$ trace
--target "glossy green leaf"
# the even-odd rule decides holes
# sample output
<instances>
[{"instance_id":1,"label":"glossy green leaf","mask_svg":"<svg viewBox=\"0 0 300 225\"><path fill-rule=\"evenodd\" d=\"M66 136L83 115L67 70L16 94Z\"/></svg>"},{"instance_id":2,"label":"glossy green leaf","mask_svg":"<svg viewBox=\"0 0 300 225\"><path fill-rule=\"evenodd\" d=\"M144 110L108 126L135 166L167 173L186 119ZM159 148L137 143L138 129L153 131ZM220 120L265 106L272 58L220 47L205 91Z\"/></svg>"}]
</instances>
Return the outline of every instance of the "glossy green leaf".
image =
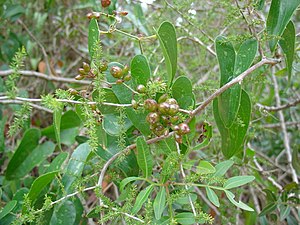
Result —
<instances>
[{"instance_id":1,"label":"glossy green leaf","mask_svg":"<svg viewBox=\"0 0 300 225\"><path fill-rule=\"evenodd\" d=\"M160 187L160 191L157 194L156 198L154 199L153 206L155 217L158 220L160 220L163 212L165 208L166 204L166 191L164 186Z\"/></svg>"},{"instance_id":2,"label":"glossy green leaf","mask_svg":"<svg viewBox=\"0 0 300 225\"><path fill-rule=\"evenodd\" d=\"M287 25L283 34L281 40L279 40L279 44L281 47L285 56L285 59L288 76L289 80L290 80L292 73L293 68L293 64L295 49L295 41L296 33L294 24L291 20Z\"/></svg>"},{"instance_id":3,"label":"glossy green leaf","mask_svg":"<svg viewBox=\"0 0 300 225\"><path fill-rule=\"evenodd\" d=\"M225 175L225 174L228 170L229 169L231 168L234 163L234 161L230 160L226 160L228 161L224 161L220 163L215 166L216 172L215 171L214 176L219 177Z\"/></svg>"},{"instance_id":4,"label":"glossy green leaf","mask_svg":"<svg viewBox=\"0 0 300 225\"><path fill-rule=\"evenodd\" d=\"M240 201L238 202L235 201L234 197L235 197L233 193L227 190L225 190L225 193L230 202L234 204L236 206L244 210L249 211L254 211L253 209L244 203Z\"/></svg>"},{"instance_id":5,"label":"glossy green leaf","mask_svg":"<svg viewBox=\"0 0 300 225\"><path fill-rule=\"evenodd\" d=\"M132 59L131 64L131 74L133 81L135 87L140 84L142 84L146 86L151 74L150 67L147 58L143 55L137 55Z\"/></svg>"},{"instance_id":6,"label":"glossy green leaf","mask_svg":"<svg viewBox=\"0 0 300 225\"><path fill-rule=\"evenodd\" d=\"M215 173L216 170L215 169L209 162L203 160L202 159L196 167L196 173L201 174L206 174Z\"/></svg>"},{"instance_id":7,"label":"glossy green leaf","mask_svg":"<svg viewBox=\"0 0 300 225\"><path fill-rule=\"evenodd\" d=\"M33 203L37 198L41 192L48 184L52 182L52 181L58 173L60 171L54 171L42 175L35 180L32 185L29 192L28 197L31 201Z\"/></svg>"},{"instance_id":8,"label":"glossy green leaf","mask_svg":"<svg viewBox=\"0 0 300 225\"><path fill-rule=\"evenodd\" d=\"M218 197L216 194L211 188L207 187L206 188L206 193L208 198L210 202L214 204L215 206L219 207L220 205Z\"/></svg>"},{"instance_id":9,"label":"glossy green leaf","mask_svg":"<svg viewBox=\"0 0 300 225\"><path fill-rule=\"evenodd\" d=\"M185 109L189 109L189 108L194 106L195 99L194 96L192 88L192 84L190 80L186 77L185 76L181 76L177 78L172 86L172 94L173 96L177 101L180 107L180 108Z\"/></svg>"},{"instance_id":10,"label":"glossy green leaf","mask_svg":"<svg viewBox=\"0 0 300 225\"><path fill-rule=\"evenodd\" d=\"M74 205L72 201L66 200L68 201L65 201L60 205L57 206L56 210L54 210L51 220L49 224L50 225L59 225L74 224L74 223L76 219L76 210Z\"/></svg>"},{"instance_id":11,"label":"glossy green leaf","mask_svg":"<svg viewBox=\"0 0 300 225\"><path fill-rule=\"evenodd\" d=\"M242 43L240 47L235 56L233 56L234 50L231 44L224 45L221 41L216 41L216 45L219 63L220 63L221 79L220 86L224 85L239 75L250 67L255 57L258 47L258 42L254 39L248 39ZM218 106L220 117L227 128L231 127L236 118L240 104L241 98L241 87L238 83L232 87L228 89L224 92L218 97ZM234 62L233 73L225 74L227 72L232 72L232 64ZM235 58L230 60L225 56L228 55L227 57L233 57ZM222 61L226 61L223 64Z\"/></svg>"},{"instance_id":12,"label":"glossy green leaf","mask_svg":"<svg viewBox=\"0 0 300 225\"><path fill-rule=\"evenodd\" d=\"M21 143L9 163L6 173L6 179L10 180L15 179L21 178L27 175L34 167L38 165L45 160L48 156L52 154L55 148L55 144L51 142L46 142L40 145L36 145L39 138L40 134L39 130L31 129L26 132L23 138ZM32 142L28 141L31 140Z\"/></svg>"},{"instance_id":13,"label":"glossy green leaf","mask_svg":"<svg viewBox=\"0 0 300 225\"><path fill-rule=\"evenodd\" d=\"M223 186L225 189L229 189L241 186L253 181L254 179L255 181L255 177L253 176L235 176L230 178L225 182Z\"/></svg>"},{"instance_id":14,"label":"glossy green leaf","mask_svg":"<svg viewBox=\"0 0 300 225\"><path fill-rule=\"evenodd\" d=\"M215 120L219 131L220 131L222 142L222 149L223 155L227 158L231 157L240 151L250 122L251 110L251 104L250 99L248 95L245 91L242 91L240 105L236 120L234 122L232 127L228 128L226 127L220 117L220 114L218 108L218 99L215 99L213 103L213 111Z\"/></svg>"},{"instance_id":15,"label":"glossy green leaf","mask_svg":"<svg viewBox=\"0 0 300 225\"><path fill-rule=\"evenodd\" d=\"M1 209L0 214L0 220L8 214L14 209L17 204L17 201L15 200L13 200L9 202Z\"/></svg>"},{"instance_id":16,"label":"glossy green leaf","mask_svg":"<svg viewBox=\"0 0 300 225\"><path fill-rule=\"evenodd\" d=\"M81 125L81 121L77 114L77 113L72 110L69 110L62 115L60 125L60 130L61 132L64 130L72 128L78 127ZM52 125L47 127L42 130L42 135L44 135L50 138L56 139L55 138L55 133L54 126Z\"/></svg>"},{"instance_id":17,"label":"glossy green leaf","mask_svg":"<svg viewBox=\"0 0 300 225\"><path fill-rule=\"evenodd\" d=\"M194 213L187 212L184 212L176 214L174 218L175 218L176 222L183 225L195 224L196 223L195 218L193 214Z\"/></svg>"},{"instance_id":18,"label":"glossy green leaf","mask_svg":"<svg viewBox=\"0 0 300 225\"><path fill-rule=\"evenodd\" d=\"M137 195L135 203L131 211L133 213L131 214L136 214L141 209L143 205L146 201L153 190L153 185L149 185L146 189L143 190Z\"/></svg>"},{"instance_id":19,"label":"glossy green leaf","mask_svg":"<svg viewBox=\"0 0 300 225\"><path fill-rule=\"evenodd\" d=\"M138 177L128 177L124 179L123 179L120 184L120 190L122 193L124 189L127 184L133 181L140 180L145 180L144 178Z\"/></svg>"},{"instance_id":20,"label":"glossy green leaf","mask_svg":"<svg viewBox=\"0 0 300 225\"><path fill-rule=\"evenodd\" d=\"M144 137L138 137L137 140L137 161L139 166L143 173L145 178L151 177L153 164L153 159L148 145L145 140Z\"/></svg>"},{"instance_id":21,"label":"glossy green leaf","mask_svg":"<svg viewBox=\"0 0 300 225\"><path fill-rule=\"evenodd\" d=\"M61 124L61 120L63 109L64 108L63 104L61 104L57 107L58 108L54 110L53 115L53 120L55 135L57 143L60 149L61 150L62 150L61 147L60 129Z\"/></svg>"},{"instance_id":22,"label":"glossy green leaf","mask_svg":"<svg viewBox=\"0 0 300 225\"><path fill-rule=\"evenodd\" d=\"M269 35L273 35L279 37L282 35L294 12L300 4L300 0L272 0L267 20L267 31ZM273 52L278 42L278 38L274 37L269 43L271 51Z\"/></svg>"},{"instance_id":23,"label":"glossy green leaf","mask_svg":"<svg viewBox=\"0 0 300 225\"><path fill-rule=\"evenodd\" d=\"M122 132L127 131L132 125L131 121L127 118L125 118L125 123L123 128L123 125L120 125L119 120L119 114L105 114L104 117L102 125L103 125L103 128L107 134L114 136L118 136L122 134ZM123 129L124 127L124 131Z\"/></svg>"},{"instance_id":24,"label":"glossy green leaf","mask_svg":"<svg viewBox=\"0 0 300 225\"><path fill-rule=\"evenodd\" d=\"M17 166L21 164L32 151L38 146L38 142L40 138L41 135L39 130L37 129L30 129L25 132L20 144L14 154L7 167L6 174L6 179L10 180L15 178L15 170Z\"/></svg>"},{"instance_id":25,"label":"glossy green leaf","mask_svg":"<svg viewBox=\"0 0 300 225\"><path fill-rule=\"evenodd\" d=\"M95 47L99 42L100 37L100 33L97 20L94 17L92 20L91 18L89 25L88 30L89 28L88 35L88 48L90 56L93 59Z\"/></svg>"},{"instance_id":26,"label":"glossy green leaf","mask_svg":"<svg viewBox=\"0 0 300 225\"><path fill-rule=\"evenodd\" d=\"M170 22L164 21L160 26L157 32L157 34L163 54L164 55L167 72L168 77L167 78L169 87L170 86L171 86L173 78L174 78L176 72L177 66L177 43L176 32L174 27Z\"/></svg>"},{"instance_id":27,"label":"glossy green leaf","mask_svg":"<svg viewBox=\"0 0 300 225\"><path fill-rule=\"evenodd\" d=\"M69 154L67 153L69 152L61 152L60 154L56 156L50 164L48 168L46 169L46 173L49 173L55 171L60 170L62 165L67 158Z\"/></svg>"},{"instance_id":28,"label":"glossy green leaf","mask_svg":"<svg viewBox=\"0 0 300 225\"><path fill-rule=\"evenodd\" d=\"M151 134L149 127L149 125L146 121L147 112L138 111L140 112L136 111L130 107L126 107L125 110L129 119L130 119L132 123L143 135L147 136ZM112 89L114 93L118 99L120 103L125 104L130 104L132 100L132 92L128 88L123 85L113 85ZM115 62L111 62L113 63L109 63L107 72L105 73L107 78L108 82L115 82L116 80L110 73L109 71L112 66L118 66L123 69L123 65ZM126 82L126 84L132 87L132 81L128 81L130 82Z\"/></svg>"},{"instance_id":29,"label":"glossy green leaf","mask_svg":"<svg viewBox=\"0 0 300 225\"><path fill-rule=\"evenodd\" d=\"M268 204L267 204L262 210L259 215L261 217L266 215L274 211L277 207L277 203L276 202L272 202Z\"/></svg>"},{"instance_id":30,"label":"glossy green leaf","mask_svg":"<svg viewBox=\"0 0 300 225\"><path fill-rule=\"evenodd\" d=\"M133 151L132 151L120 162L116 163L116 166L113 162L112 165L113 165L120 169L124 174L127 177L137 176L139 172L139 168L137 164L136 157ZM107 136L107 141L106 146L107 146L104 150L103 146L99 146L96 153L104 160L106 161L110 159L111 157L117 153L122 150L118 146L117 137L113 136Z\"/></svg>"},{"instance_id":31,"label":"glossy green leaf","mask_svg":"<svg viewBox=\"0 0 300 225\"><path fill-rule=\"evenodd\" d=\"M67 167L64 175L62 178L62 184L64 185L65 191L67 194L71 193L74 189L73 185L76 181L81 175L87 159L90 153L91 153L91 149L89 145L86 143L79 145L72 154Z\"/></svg>"},{"instance_id":32,"label":"glossy green leaf","mask_svg":"<svg viewBox=\"0 0 300 225\"><path fill-rule=\"evenodd\" d=\"M118 104L120 103L118 99L114 93L112 89L108 88L102 88L103 94L102 98L104 98L103 102L115 103ZM114 114L118 113L118 108L114 106L110 106L99 104L97 104L98 109L101 111L101 114ZM93 101L96 101L96 103L99 96L98 95L98 91L94 91L92 95Z\"/></svg>"},{"instance_id":33,"label":"glossy green leaf","mask_svg":"<svg viewBox=\"0 0 300 225\"><path fill-rule=\"evenodd\" d=\"M158 142L158 148L167 155L172 152L176 151L176 142L174 138L175 137L169 137L171 138L164 139Z\"/></svg>"}]
</instances>

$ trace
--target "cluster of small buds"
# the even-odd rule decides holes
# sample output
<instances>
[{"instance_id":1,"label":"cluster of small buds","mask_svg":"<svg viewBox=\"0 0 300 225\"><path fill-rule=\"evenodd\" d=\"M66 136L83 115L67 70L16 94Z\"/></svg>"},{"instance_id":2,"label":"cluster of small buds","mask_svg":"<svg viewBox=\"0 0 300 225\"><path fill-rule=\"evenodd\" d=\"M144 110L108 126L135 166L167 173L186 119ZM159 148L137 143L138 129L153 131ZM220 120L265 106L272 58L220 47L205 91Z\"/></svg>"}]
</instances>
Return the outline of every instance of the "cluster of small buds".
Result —
<instances>
[{"instance_id":1,"label":"cluster of small buds","mask_svg":"<svg viewBox=\"0 0 300 225\"><path fill-rule=\"evenodd\" d=\"M98 73L97 69L95 69L91 68L89 64L85 62L84 61L82 67L78 69L79 74L74 78L77 80L81 80L85 78L94 78L96 77ZM108 64L106 60L102 60L98 69L99 69L100 72L103 72L107 70L108 66Z\"/></svg>"},{"instance_id":2,"label":"cluster of small buds","mask_svg":"<svg viewBox=\"0 0 300 225\"><path fill-rule=\"evenodd\" d=\"M122 84L124 82L131 80L131 75L129 70L129 66L127 65L126 64L123 68L123 69L118 66L112 66L110 69L110 73L113 77L117 79L116 82L116 84Z\"/></svg>"}]
</instances>

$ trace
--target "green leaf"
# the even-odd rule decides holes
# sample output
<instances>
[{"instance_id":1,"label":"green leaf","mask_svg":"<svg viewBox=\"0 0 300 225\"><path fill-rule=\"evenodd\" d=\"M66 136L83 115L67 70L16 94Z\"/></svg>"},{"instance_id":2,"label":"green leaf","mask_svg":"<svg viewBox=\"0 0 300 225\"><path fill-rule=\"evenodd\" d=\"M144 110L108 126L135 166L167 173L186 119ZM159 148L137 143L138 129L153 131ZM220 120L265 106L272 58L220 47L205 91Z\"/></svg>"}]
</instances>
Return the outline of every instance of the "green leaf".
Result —
<instances>
[{"instance_id":1,"label":"green leaf","mask_svg":"<svg viewBox=\"0 0 300 225\"><path fill-rule=\"evenodd\" d=\"M20 144L12 158L9 163L7 167L6 175L6 179L11 180L21 178L27 175L34 167L38 165L45 160L48 156L52 154L55 148L55 144L51 142L46 142L37 146L40 135L40 131L36 129L30 129L25 133L23 138Z\"/></svg>"},{"instance_id":2,"label":"green leaf","mask_svg":"<svg viewBox=\"0 0 300 225\"><path fill-rule=\"evenodd\" d=\"M123 125L120 125L119 122L119 114L105 114L104 117L102 125L103 125L103 128L107 134L114 136L118 136L122 134L123 132L128 130L132 125L131 121L127 118L125 118L124 130L123 131Z\"/></svg>"},{"instance_id":3,"label":"green leaf","mask_svg":"<svg viewBox=\"0 0 300 225\"><path fill-rule=\"evenodd\" d=\"M250 122L251 110L251 104L250 99L248 95L245 91L242 91L241 99L238 114L234 123L232 127L228 128L226 127L220 117L220 114L218 108L218 99L215 99L213 103L213 111L215 120L219 131L220 131L222 142L222 149L223 155L227 158L231 157L240 151Z\"/></svg>"},{"instance_id":4,"label":"green leaf","mask_svg":"<svg viewBox=\"0 0 300 225\"><path fill-rule=\"evenodd\" d=\"M176 222L183 225L195 224L196 223L195 218L193 214L194 213L187 212L184 212L176 214L174 218L175 218Z\"/></svg>"},{"instance_id":5,"label":"green leaf","mask_svg":"<svg viewBox=\"0 0 300 225\"><path fill-rule=\"evenodd\" d=\"M48 184L52 182L52 181L58 173L60 171L54 171L42 175L35 180L32 185L29 192L28 197L31 201L33 204L41 192Z\"/></svg>"},{"instance_id":6,"label":"green leaf","mask_svg":"<svg viewBox=\"0 0 300 225\"><path fill-rule=\"evenodd\" d=\"M294 12L300 4L300 0L272 0L267 20L267 32L269 35L280 36L282 35ZM272 52L274 51L278 41L278 38L274 38L269 42L270 48Z\"/></svg>"},{"instance_id":7,"label":"green leaf","mask_svg":"<svg viewBox=\"0 0 300 225\"><path fill-rule=\"evenodd\" d=\"M89 25L88 38L88 48L90 56L93 60L95 46L99 43L100 35L100 33L97 20L94 18L90 21Z\"/></svg>"},{"instance_id":8,"label":"green leaf","mask_svg":"<svg viewBox=\"0 0 300 225\"><path fill-rule=\"evenodd\" d=\"M237 52L236 56L233 56L233 49L232 45L223 46L222 42L220 47L218 42L216 42L217 48L218 49L217 54L220 54L220 58L218 55L219 64L220 62L221 78L221 87L239 75L250 67L255 57L258 47L258 42L254 39L249 39L244 41ZM218 97L218 108L220 113L220 117L227 128L231 127L237 116L240 104L241 98L241 87L238 83L232 87L228 89L224 92ZM232 63L234 63L233 73L226 74L224 73L232 70ZM231 60L226 58L226 54L230 55L227 57L234 57L236 58ZM221 60L225 61L225 63L221 63ZM226 67L222 69L222 67Z\"/></svg>"},{"instance_id":9,"label":"green leaf","mask_svg":"<svg viewBox=\"0 0 300 225\"><path fill-rule=\"evenodd\" d=\"M140 180L145 180L144 178L138 177L128 177L124 179L123 179L120 184L120 190L122 193L124 189L127 184L133 181Z\"/></svg>"},{"instance_id":10,"label":"green leaf","mask_svg":"<svg viewBox=\"0 0 300 225\"><path fill-rule=\"evenodd\" d=\"M167 155L172 152L176 151L176 143L174 138L173 137L169 137L171 138L164 139L158 142L158 148L160 148L162 152L163 152Z\"/></svg>"},{"instance_id":11,"label":"green leaf","mask_svg":"<svg viewBox=\"0 0 300 225\"><path fill-rule=\"evenodd\" d=\"M235 197L233 193L229 191L225 190L224 190L227 197L231 203L232 203L236 206L244 210L249 211L254 211L253 209L244 203L240 201L238 202L235 201L234 198Z\"/></svg>"},{"instance_id":12,"label":"green leaf","mask_svg":"<svg viewBox=\"0 0 300 225\"><path fill-rule=\"evenodd\" d=\"M63 104L60 104L60 106L58 106L58 108L54 110L53 114L53 118L54 128L56 140L60 150L63 150L61 149L61 145L60 132L61 120L63 109L64 108Z\"/></svg>"},{"instance_id":13,"label":"green leaf","mask_svg":"<svg viewBox=\"0 0 300 225\"><path fill-rule=\"evenodd\" d=\"M0 214L0 220L7 215L14 209L17 204L17 201L15 200L13 200L9 202L1 209Z\"/></svg>"},{"instance_id":14,"label":"green leaf","mask_svg":"<svg viewBox=\"0 0 300 225\"><path fill-rule=\"evenodd\" d=\"M190 200L191 198L192 202L195 202L197 199L197 195L192 193L191 193L187 195L184 195L176 199L175 203L181 205L183 205L190 204Z\"/></svg>"},{"instance_id":15,"label":"green leaf","mask_svg":"<svg viewBox=\"0 0 300 225\"><path fill-rule=\"evenodd\" d=\"M151 74L150 67L146 57L143 55L137 55L132 59L131 64L131 74L133 81L135 87L140 84L142 84L146 86Z\"/></svg>"},{"instance_id":16,"label":"green leaf","mask_svg":"<svg viewBox=\"0 0 300 225\"><path fill-rule=\"evenodd\" d=\"M160 220L161 217L166 205L166 191L164 186L160 187L160 191L157 194L156 198L154 199L153 206L155 217L158 220Z\"/></svg>"},{"instance_id":17,"label":"green leaf","mask_svg":"<svg viewBox=\"0 0 300 225\"><path fill-rule=\"evenodd\" d=\"M292 208L288 205L286 206L284 205L280 205L280 221L284 221L290 213L291 209Z\"/></svg>"},{"instance_id":18,"label":"green leaf","mask_svg":"<svg viewBox=\"0 0 300 225\"><path fill-rule=\"evenodd\" d=\"M76 217L76 210L74 205L72 201L66 200L68 201L65 201L60 205L57 206L56 210L54 210L51 220L49 225L59 225L74 224Z\"/></svg>"},{"instance_id":19,"label":"green leaf","mask_svg":"<svg viewBox=\"0 0 300 225\"><path fill-rule=\"evenodd\" d=\"M149 147L146 142L144 138L145 137L138 137L137 140L137 161L139 166L143 173L145 178L147 178L152 175L153 160Z\"/></svg>"},{"instance_id":20,"label":"green leaf","mask_svg":"<svg viewBox=\"0 0 300 225\"><path fill-rule=\"evenodd\" d=\"M142 190L138 195L136 199L136 201L131 211L131 212L133 215L137 213L142 207L142 206L148 198L151 193L153 189L153 185L149 185L146 189Z\"/></svg>"},{"instance_id":21,"label":"green leaf","mask_svg":"<svg viewBox=\"0 0 300 225\"><path fill-rule=\"evenodd\" d=\"M176 32L174 27L170 22L164 21L160 26L157 32L157 36L160 42L160 45L162 49L165 60L165 61L167 72L168 78L167 76L168 86L171 86L173 78L174 78L176 72L177 66L177 43Z\"/></svg>"},{"instance_id":22,"label":"green leaf","mask_svg":"<svg viewBox=\"0 0 300 225\"><path fill-rule=\"evenodd\" d=\"M1 117L0 115L1 120L0 121L0 152L3 152L5 149L5 138L4 134L6 122L8 117L6 116L2 118Z\"/></svg>"},{"instance_id":23,"label":"green leaf","mask_svg":"<svg viewBox=\"0 0 300 225\"><path fill-rule=\"evenodd\" d=\"M234 163L234 161L230 160L226 160L228 161L224 161L220 163L215 166L216 171L214 175L214 176L219 177L223 176Z\"/></svg>"},{"instance_id":24,"label":"green leaf","mask_svg":"<svg viewBox=\"0 0 300 225\"><path fill-rule=\"evenodd\" d=\"M230 178L225 182L223 186L225 189L229 189L241 186L253 181L254 179L255 181L255 177L253 176L235 176Z\"/></svg>"},{"instance_id":25,"label":"green leaf","mask_svg":"<svg viewBox=\"0 0 300 225\"><path fill-rule=\"evenodd\" d=\"M194 106L195 99L194 96L192 88L192 84L190 80L186 77L185 76L181 76L177 78L172 86L172 94L173 96L177 101L180 107L180 108L185 109L189 109L189 108Z\"/></svg>"},{"instance_id":26,"label":"green leaf","mask_svg":"<svg viewBox=\"0 0 300 225\"><path fill-rule=\"evenodd\" d=\"M267 201L274 202L278 201L277 200L277 197L276 196L271 190L267 189L263 189L263 190L266 194Z\"/></svg>"},{"instance_id":27,"label":"green leaf","mask_svg":"<svg viewBox=\"0 0 300 225\"><path fill-rule=\"evenodd\" d=\"M118 99L114 93L112 89L108 88L102 88L103 94L103 102L115 103L118 104L120 103ZM113 106L109 106L101 104L97 104L98 109L102 112L100 113L104 115L107 114L114 114L118 113L118 108ZM93 101L98 101L98 91L94 91L92 95Z\"/></svg>"},{"instance_id":28,"label":"green leaf","mask_svg":"<svg viewBox=\"0 0 300 225\"><path fill-rule=\"evenodd\" d=\"M60 154L55 157L49 166L46 170L46 173L52 172L58 170L60 170L63 163L67 158L69 154L67 153L69 152L61 152Z\"/></svg>"},{"instance_id":29,"label":"green leaf","mask_svg":"<svg viewBox=\"0 0 300 225\"><path fill-rule=\"evenodd\" d=\"M281 47L285 56L286 65L289 81L290 79L292 74L293 64L295 49L295 36L296 36L294 23L291 20L287 25L283 34L281 40L279 40L279 44Z\"/></svg>"},{"instance_id":30,"label":"green leaf","mask_svg":"<svg viewBox=\"0 0 300 225\"><path fill-rule=\"evenodd\" d=\"M276 209L277 208L277 204L276 202L272 202L268 204L262 209L262 210L259 215L261 217L266 215L270 213Z\"/></svg>"},{"instance_id":31,"label":"green leaf","mask_svg":"<svg viewBox=\"0 0 300 225\"><path fill-rule=\"evenodd\" d=\"M220 205L218 197L216 194L211 188L207 187L206 186L206 190L207 196L210 202L212 202L215 206L219 207Z\"/></svg>"},{"instance_id":32,"label":"green leaf","mask_svg":"<svg viewBox=\"0 0 300 225\"><path fill-rule=\"evenodd\" d=\"M200 162L196 168L196 173L201 174L206 174L215 173L216 170L215 169L209 162L203 160L201 161Z\"/></svg>"},{"instance_id":33,"label":"green leaf","mask_svg":"<svg viewBox=\"0 0 300 225\"><path fill-rule=\"evenodd\" d=\"M64 185L65 191L67 194L71 193L74 189L73 185L75 182L81 175L87 159L91 151L90 146L86 143L79 145L72 154L67 167L64 175L62 178L62 184Z\"/></svg>"}]
</instances>

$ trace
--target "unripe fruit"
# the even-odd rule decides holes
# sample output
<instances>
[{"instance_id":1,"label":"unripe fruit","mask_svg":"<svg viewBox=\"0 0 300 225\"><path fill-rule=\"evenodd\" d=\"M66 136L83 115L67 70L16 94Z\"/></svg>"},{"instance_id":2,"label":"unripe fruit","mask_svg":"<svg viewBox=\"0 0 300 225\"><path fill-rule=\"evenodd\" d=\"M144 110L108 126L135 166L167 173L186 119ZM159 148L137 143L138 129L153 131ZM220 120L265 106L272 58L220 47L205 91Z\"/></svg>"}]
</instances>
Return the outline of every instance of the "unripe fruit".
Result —
<instances>
[{"instance_id":1,"label":"unripe fruit","mask_svg":"<svg viewBox=\"0 0 300 225\"><path fill-rule=\"evenodd\" d=\"M96 107L96 104L91 104L91 108L94 112L97 108Z\"/></svg>"},{"instance_id":2,"label":"unripe fruit","mask_svg":"<svg viewBox=\"0 0 300 225\"><path fill-rule=\"evenodd\" d=\"M170 105L168 103L164 102L162 103L160 103L158 107L158 110L163 114L168 114L170 107Z\"/></svg>"},{"instance_id":3,"label":"unripe fruit","mask_svg":"<svg viewBox=\"0 0 300 225\"><path fill-rule=\"evenodd\" d=\"M173 132L174 131L178 131L179 130L179 126L177 125L176 125L172 127Z\"/></svg>"},{"instance_id":4,"label":"unripe fruit","mask_svg":"<svg viewBox=\"0 0 300 225\"><path fill-rule=\"evenodd\" d=\"M138 108L138 104L133 98L131 102L133 109L137 109Z\"/></svg>"},{"instance_id":5,"label":"unripe fruit","mask_svg":"<svg viewBox=\"0 0 300 225\"><path fill-rule=\"evenodd\" d=\"M154 124L158 122L159 122L160 118L159 114L155 112L152 112L148 114L146 118L146 119L150 124Z\"/></svg>"},{"instance_id":6,"label":"unripe fruit","mask_svg":"<svg viewBox=\"0 0 300 225\"><path fill-rule=\"evenodd\" d=\"M156 101L153 99L146 99L144 103L144 108L152 112L156 111L158 106Z\"/></svg>"},{"instance_id":7,"label":"unripe fruit","mask_svg":"<svg viewBox=\"0 0 300 225\"><path fill-rule=\"evenodd\" d=\"M182 144L182 136L178 134L175 134L175 139L177 143Z\"/></svg>"},{"instance_id":8,"label":"unripe fruit","mask_svg":"<svg viewBox=\"0 0 300 225\"><path fill-rule=\"evenodd\" d=\"M122 11L118 13L120 16L127 16L128 14L128 12L126 11Z\"/></svg>"},{"instance_id":9,"label":"unripe fruit","mask_svg":"<svg viewBox=\"0 0 300 225\"><path fill-rule=\"evenodd\" d=\"M130 78L132 78L130 74L129 74L124 77L124 81L128 81L132 79Z\"/></svg>"},{"instance_id":10,"label":"unripe fruit","mask_svg":"<svg viewBox=\"0 0 300 225\"><path fill-rule=\"evenodd\" d=\"M169 115L173 116L176 115L179 110L179 106L176 104L170 104L169 111L168 110Z\"/></svg>"},{"instance_id":11,"label":"unripe fruit","mask_svg":"<svg viewBox=\"0 0 300 225\"><path fill-rule=\"evenodd\" d=\"M170 121L170 117L165 115L162 115L161 117L165 125L166 124L167 125Z\"/></svg>"},{"instance_id":12,"label":"unripe fruit","mask_svg":"<svg viewBox=\"0 0 300 225\"><path fill-rule=\"evenodd\" d=\"M177 101L175 100L177 99L171 98L170 98L165 101L171 105L172 104L178 105Z\"/></svg>"},{"instance_id":13,"label":"unripe fruit","mask_svg":"<svg viewBox=\"0 0 300 225\"><path fill-rule=\"evenodd\" d=\"M141 85L138 85L136 90L137 90L138 93L145 93L146 91L146 87L144 85L140 84Z\"/></svg>"},{"instance_id":14,"label":"unripe fruit","mask_svg":"<svg viewBox=\"0 0 300 225\"><path fill-rule=\"evenodd\" d=\"M126 64L123 69L122 71L123 75L127 75L129 71L129 66Z\"/></svg>"},{"instance_id":15,"label":"unripe fruit","mask_svg":"<svg viewBox=\"0 0 300 225\"><path fill-rule=\"evenodd\" d=\"M168 95L167 94L163 94L158 100L158 104L159 103L165 102L168 98Z\"/></svg>"},{"instance_id":16,"label":"unripe fruit","mask_svg":"<svg viewBox=\"0 0 300 225\"><path fill-rule=\"evenodd\" d=\"M119 79L117 81L116 79L116 84L119 85L123 83L123 80Z\"/></svg>"},{"instance_id":17,"label":"unripe fruit","mask_svg":"<svg viewBox=\"0 0 300 225\"><path fill-rule=\"evenodd\" d=\"M80 74L76 76L75 79L76 80L80 80L84 79L84 76L81 74Z\"/></svg>"},{"instance_id":18,"label":"unripe fruit","mask_svg":"<svg viewBox=\"0 0 300 225\"><path fill-rule=\"evenodd\" d=\"M101 64L100 65L99 70L102 72L106 71L108 68L108 62L105 60L101 60Z\"/></svg>"},{"instance_id":19,"label":"unripe fruit","mask_svg":"<svg viewBox=\"0 0 300 225\"><path fill-rule=\"evenodd\" d=\"M84 62L83 63L83 69L87 74L90 70L90 67L88 63Z\"/></svg>"},{"instance_id":20,"label":"unripe fruit","mask_svg":"<svg viewBox=\"0 0 300 225\"><path fill-rule=\"evenodd\" d=\"M190 130L189 126L185 123L182 123L178 125L179 127L178 134L186 134L190 132Z\"/></svg>"},{"instance_id":21,"label":"unripe fruit","mask_svg":"<svg viewBox=\"0 0 300 225\"><path fill-rule=\"evenodd\" d=\"M79 73L83 75L87 74L85 70L83 68L79 68L78 71Z\"/></svg>"},{"instance_id":22,"label":"unripe fruit","mask_svg":"<svg viewBox=\"0 0 300 225\"><path fill-rule=\"evenodd\" d=\"M115 78L121 78L123 76L122 73L122 69L120 67L116 66L112 66L110 70L111 75Z\"/></svg>"},{"instance_id":23,"label":"unripe fruit","mask_svg":"<svg viewBox=\"0 0 300 225\"><path fill-rule=\"evenodd\" d=\"M78 91L72 88L69 88L68 90L70 94L75 95L79 94L78 93Z\"/></svg>"},{"instance_id":24,"label":"unripe fruit","mask_svg":"<svg viewBox=\"0 0 300 225\"><path fill-rule=\"evenodd\" d=\"M104 8L108 7L111 3L111 0L101 0L101 4L103 8Z\"/></svg>"}]
</instances>

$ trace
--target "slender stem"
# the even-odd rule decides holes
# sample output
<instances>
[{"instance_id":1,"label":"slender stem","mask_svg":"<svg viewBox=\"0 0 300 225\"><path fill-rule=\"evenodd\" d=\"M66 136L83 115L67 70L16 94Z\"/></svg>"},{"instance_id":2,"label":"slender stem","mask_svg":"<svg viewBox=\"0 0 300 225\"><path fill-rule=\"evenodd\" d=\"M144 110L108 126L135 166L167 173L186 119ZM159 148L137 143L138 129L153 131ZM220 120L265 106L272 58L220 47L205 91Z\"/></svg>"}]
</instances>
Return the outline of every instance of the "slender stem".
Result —
<instances>
[{"instance_id":1,"label":"slender stem","mask_svg":"<svg viewBox=\"0 0 300 225\"><path fill-rule=\"evenodd\" d=\"M258 103L256 104L259 108L269 111L278 111L283 110L288 108L293 107L299 104L300 104L300 99L298 99L292 102L290 102L284 105L274 106L266 106Z\"/></svg>"}]
</instances>

